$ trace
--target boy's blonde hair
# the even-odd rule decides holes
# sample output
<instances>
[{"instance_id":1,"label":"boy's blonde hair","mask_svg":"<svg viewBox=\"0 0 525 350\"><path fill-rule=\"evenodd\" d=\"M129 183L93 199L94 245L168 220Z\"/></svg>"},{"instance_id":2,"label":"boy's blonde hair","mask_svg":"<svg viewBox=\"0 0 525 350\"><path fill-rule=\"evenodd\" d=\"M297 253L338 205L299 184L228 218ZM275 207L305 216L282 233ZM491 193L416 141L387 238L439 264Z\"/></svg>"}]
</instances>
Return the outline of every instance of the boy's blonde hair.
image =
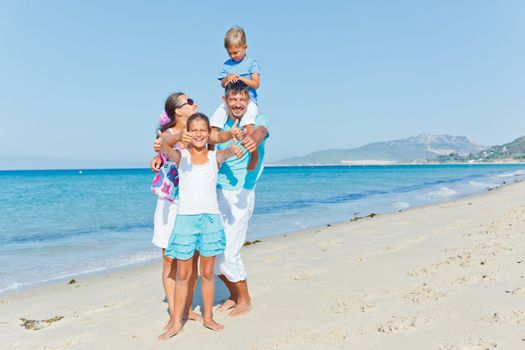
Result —
<instances>
[{"instance_id":1,"label":"boy's blonde hair","mask_svg":"<svg viewBox=\"0 0 525 350\"><path fill-rule=\"evenodd\" d=\"M242 47L246 45L246 36L244 31L241 27L237 26L233 26L233 27L229 29L225 35L224 42L224 47L227 49L233 47Z\"/></svg>"}]
</instances>

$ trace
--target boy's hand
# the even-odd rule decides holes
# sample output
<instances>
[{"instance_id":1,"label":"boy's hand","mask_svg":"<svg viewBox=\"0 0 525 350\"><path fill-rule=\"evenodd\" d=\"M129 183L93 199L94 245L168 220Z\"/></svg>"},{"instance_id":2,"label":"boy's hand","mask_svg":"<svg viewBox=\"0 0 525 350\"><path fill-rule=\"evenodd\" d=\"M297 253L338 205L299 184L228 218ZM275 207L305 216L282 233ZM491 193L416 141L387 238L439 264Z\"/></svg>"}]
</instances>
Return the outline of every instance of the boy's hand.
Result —
<instances>
[{"instance_id":1,"label":"boy's hand","mask_svg":"<svg viewBox=\"0 0 525 350\"><path fill-rule=\"evenodd\" d=\"M160 169L162 165L162 161L160 157L159 156L155 156L151 161L150 163L150 167L153 172L158 172Z\"/></svg>"},{"instance_id":2,"label":"boy's hand","mask_svg":"<svg viewBox=\"0 0 525 350\"><path fill-rule=\"evenodd\" d=\"M242 157L244 153L241 148L237 146L237 140L234 140L231 145L230 147L232 151L232 152L237 158L241 158Z\"/></svg>"},{"instance_id":3,"label":"boy's hand","mask_svg":"<svg viewBox=\"0 0 525 350\"><path fill-rule=\"evenodd\" d=\"M233 83L237 81L238 79L239 81L239 76L234 74L229 74L227 77L227 83Z\"/></svg>"},{"instance_id":4,"label":"boy's hand","mask_svg":"<svg viewBox=\"0 0 525 350\"><path fill-rule=\"evenodd\" d=\"M239 121L240 120L236 119L230 131L234 139L241 141L244 135L243 131L238 126Z\"/></svg>"}]
</instances>

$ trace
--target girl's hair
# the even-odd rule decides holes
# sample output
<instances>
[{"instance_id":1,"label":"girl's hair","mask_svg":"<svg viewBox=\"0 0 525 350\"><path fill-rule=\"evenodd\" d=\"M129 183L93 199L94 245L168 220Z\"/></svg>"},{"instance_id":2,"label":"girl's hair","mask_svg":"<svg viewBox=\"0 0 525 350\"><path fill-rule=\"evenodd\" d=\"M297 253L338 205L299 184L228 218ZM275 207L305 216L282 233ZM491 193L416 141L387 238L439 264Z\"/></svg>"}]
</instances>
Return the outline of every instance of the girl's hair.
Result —
<instances>
[{"instance_id":1,"label":"girl's hair","mask_svg":"<svg viewBox=\"0 0 525 350\"><path fill-rule=\"evenodd\" d=\"M226 49L234 47L242 47L247 44L246 43L246 36L244 31L241 27L237 26L233 26L233 27L229 29L225 35L224 42L224 46Z\"/></svg>"},{"instance_id":2,"label":"girl's hair","mask_svg":"<svg viewBox=\"0 0 525 350\"><path fill-rule=\"evenodd\" d=\"M204 120L207 126L208 131L212 130L211 129L209 119L206 115L202 113L197 112L193 114L187 119L187 130L189 131L190 126L192 122L199 120Z\"/></svg>"},{"instance_id":3,"label":"girl's hair","mask_svg":"<svg viewBox=\"0 0 525 350\"><path fill-rule=\"evenodd\" d=\"M170 120L170 122L164 125L161 125L159 129L162 132L176 125L175 111L178 107L180 104L178 100L180 96L185 95L183 92L177 92L172 94L166 99L164 108L166 114Z\"/></svg>"}]
</instances>

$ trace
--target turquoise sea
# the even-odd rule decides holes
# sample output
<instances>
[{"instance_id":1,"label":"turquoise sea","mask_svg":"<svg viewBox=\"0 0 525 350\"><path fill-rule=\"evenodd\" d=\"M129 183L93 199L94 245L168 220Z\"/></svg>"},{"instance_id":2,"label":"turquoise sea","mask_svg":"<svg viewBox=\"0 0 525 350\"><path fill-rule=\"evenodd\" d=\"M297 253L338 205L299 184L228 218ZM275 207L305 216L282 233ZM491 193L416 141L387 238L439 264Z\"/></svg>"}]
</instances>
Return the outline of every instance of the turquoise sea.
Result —
<instances>
[{"instance_id":1,"label":"turquoise sea","mask_svg":"<svg viewBox=\"0 0 525 350\"><path fill-rule=\"evenodd\" d=\"M0 293L50 282L58 282L85 274L106 271L160 259L160 250L151 244L152 220L156 198L149 192L153 174L147 169L107 170L0 171ZM248 240L258 239L303 228L349 220L355 215L364 216L372 212L380 214L432 203L447 201L525 179L525 165L510 165L417 165L395 166L281 167L266 167L256 192L256 209L249 228Z\"/></svg>"}]
</instances>

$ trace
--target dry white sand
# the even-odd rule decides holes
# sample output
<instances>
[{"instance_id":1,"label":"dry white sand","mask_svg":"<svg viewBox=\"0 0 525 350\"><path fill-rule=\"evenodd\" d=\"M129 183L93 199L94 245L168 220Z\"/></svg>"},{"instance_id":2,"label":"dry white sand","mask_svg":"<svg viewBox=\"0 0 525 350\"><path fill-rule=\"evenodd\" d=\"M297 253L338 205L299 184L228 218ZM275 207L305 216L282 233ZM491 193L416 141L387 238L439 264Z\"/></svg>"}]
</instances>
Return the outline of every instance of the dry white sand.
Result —
<instances>
[{"instance_id":1,"label":"dry white sand","mask_svg":"<svg viewBox=\"0 0 525 350\"><path fill-rule=\"evenodd\" d=\"M158 264L90 278L77 278L78 283L34 289L0 297L0 349L310 349L525 349L525 183L518 183L474 197L372 218L270 238L243 249L254 305L253 311L244 317L232 318L218 313L215 318L226 326L223 332L215 333L194 322L186 323L183 333L165 342L155 340L168 318L160 280L160 255ZM45 320L56 316L65 316L55 322L41 324L41 330L25 330L20 319ZM217 300L226 297L225 289L218 288Z\"/></svg>"}]
</instances>

